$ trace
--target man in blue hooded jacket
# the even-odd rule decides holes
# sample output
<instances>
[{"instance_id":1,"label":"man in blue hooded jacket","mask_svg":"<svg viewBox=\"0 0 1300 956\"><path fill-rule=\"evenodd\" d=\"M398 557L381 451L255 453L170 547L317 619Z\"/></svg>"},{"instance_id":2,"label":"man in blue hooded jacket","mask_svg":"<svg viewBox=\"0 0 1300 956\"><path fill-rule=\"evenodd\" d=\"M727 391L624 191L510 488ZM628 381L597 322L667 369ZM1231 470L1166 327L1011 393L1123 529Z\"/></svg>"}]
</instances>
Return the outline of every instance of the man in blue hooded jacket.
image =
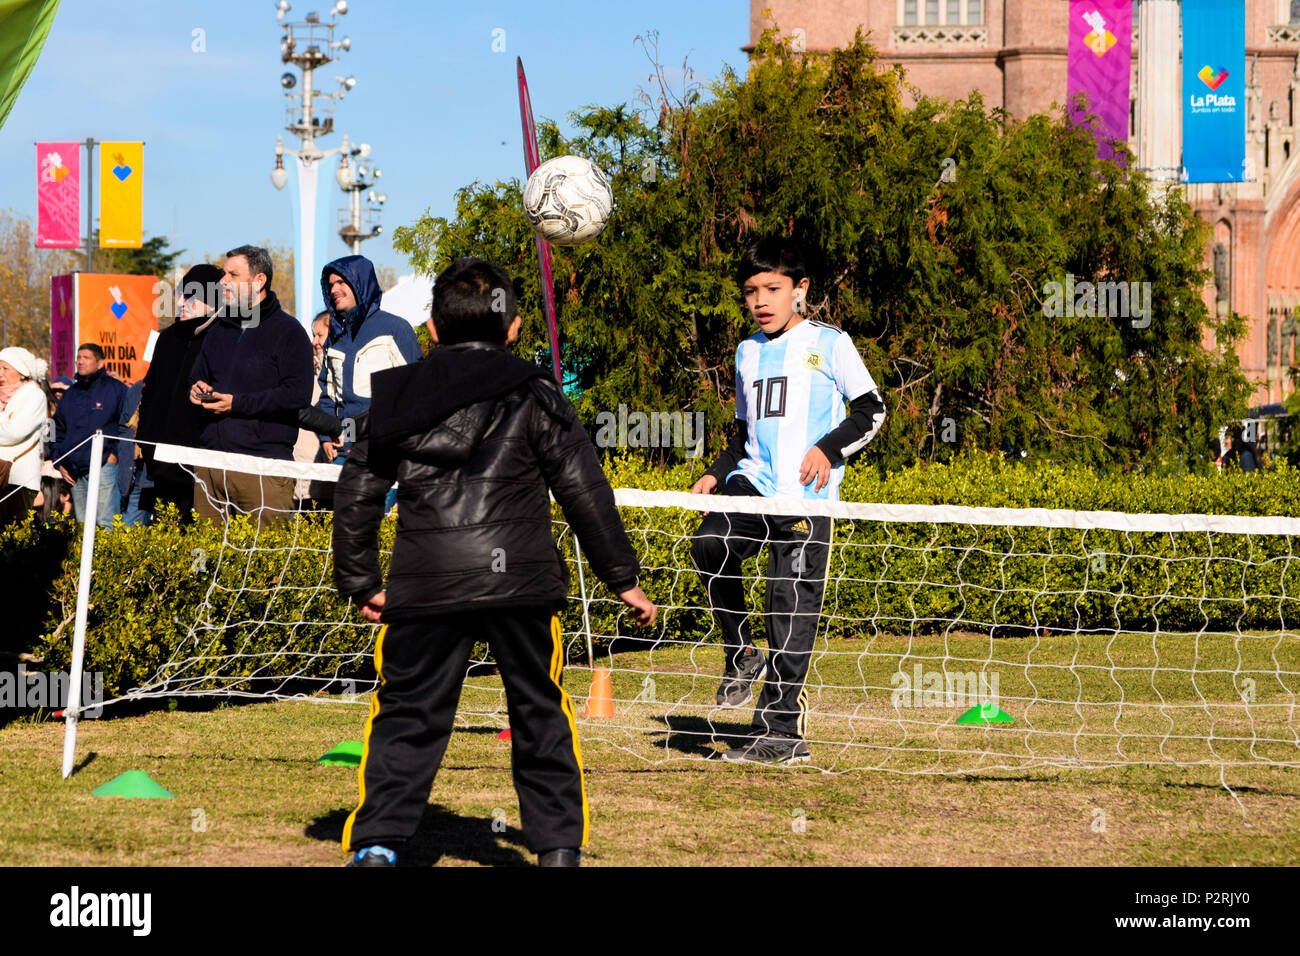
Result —
<instances>
[{"instance_id":1,"label":"man in blue hooded jacket","mask_svg":"<svg viewBox=\"0 0 1300 956\"><path fill-rule=\"evenodd\" d=\"M371 393L370 378L373 373L421 361L422 352L415 332L407 321L380 308L382 294L372 262L360 255L350 255L332 261L323 268L321 280L324 301L331 320L319 379L321 395L317 408L343 421L355 421L370 408ZM356 431L345 427L340 441L336 442L322 434L322 459L341 465L346 458Z\"/></svg>"}]
</instances>

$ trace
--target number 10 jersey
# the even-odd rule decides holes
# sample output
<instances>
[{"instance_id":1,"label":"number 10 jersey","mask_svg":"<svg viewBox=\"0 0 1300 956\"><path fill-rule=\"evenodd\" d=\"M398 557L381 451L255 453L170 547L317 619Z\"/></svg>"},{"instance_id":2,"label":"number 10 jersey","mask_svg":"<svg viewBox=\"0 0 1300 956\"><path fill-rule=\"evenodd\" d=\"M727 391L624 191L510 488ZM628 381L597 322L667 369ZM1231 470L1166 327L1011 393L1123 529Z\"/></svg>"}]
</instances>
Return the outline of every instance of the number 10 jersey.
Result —
<instances>
[{"instance_id":1,"label":"number 10 jersey","mask_svg":"<svg viewBox=\"0 0 1300 956\"><path fill-rule=\"evenodd\" d=\"M747 424L748 437L744 457L728 476L743 475L765 496L838 501L838 489L844 473L843 460L832 467L829 483L818 493L815 480L803 486L798 478L801 464L809 450L847 417L848 400L878 389L849 335L836 327L814 320L803 320L772 339L762 330L739 344L736 357L736 417Z\"/></svg>"}]
</instances>

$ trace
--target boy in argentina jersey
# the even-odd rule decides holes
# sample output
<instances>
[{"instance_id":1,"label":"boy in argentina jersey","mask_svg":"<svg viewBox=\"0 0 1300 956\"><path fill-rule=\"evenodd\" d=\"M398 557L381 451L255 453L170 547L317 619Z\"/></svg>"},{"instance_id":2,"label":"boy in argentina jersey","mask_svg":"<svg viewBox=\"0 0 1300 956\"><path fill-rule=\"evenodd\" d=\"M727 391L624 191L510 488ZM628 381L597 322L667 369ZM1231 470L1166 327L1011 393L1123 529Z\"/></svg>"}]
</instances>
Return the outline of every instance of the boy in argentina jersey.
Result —
<instances>
[{"instance_id":1,"label":"boy in argentina jersey","mask_svg":"<svg viewBox=\"0 0 1300 956\"><path fill-rule=\"evenodd\" d=\"M691 491L696 494L754 495L812 501L837 500L845 459L862 449L878 431L886 413L879 391L848 334L833 326L803 317L808 281L802 255L790 240L773 236L753 244L741 260L737 278L748 309L761 330L741 343L736 354L736 437ZM723 679L716 696L720 708L740 708L752 700L754 687L767 676L753 716L750 738L723 754L727 761L782 764L806 762L811 756L804 742L807 702L804 686L824 593L832 528L830 518L804 514L797 500L786 517L709 512L694 537L691 552L722 634L726 653ZM770 660L753 644L740 566L767 543L769 552L766 616Z\"/></svg>"}]
</instances>

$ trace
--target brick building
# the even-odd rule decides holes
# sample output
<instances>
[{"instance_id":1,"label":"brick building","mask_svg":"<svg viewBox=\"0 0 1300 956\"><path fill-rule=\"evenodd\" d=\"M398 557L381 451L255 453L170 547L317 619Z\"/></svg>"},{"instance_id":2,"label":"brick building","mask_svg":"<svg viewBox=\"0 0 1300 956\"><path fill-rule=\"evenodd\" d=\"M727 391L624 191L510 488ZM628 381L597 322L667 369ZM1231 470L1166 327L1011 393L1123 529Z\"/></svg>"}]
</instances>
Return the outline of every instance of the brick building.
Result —
<instances>
[{"instance_id":1,"label":"brick building","mask_svg":"<svg viewBox=\"0 0 1300 956\"><path fill-rule=\"evenodd\" d=\"M1247 177L1250 183L1183 185L1189 201L1214 229L1204 263L1215 272L1204 293L1210 309L1234 309L1247 318L1247 333L1239 348L1242 367L1256 386L1255 403L1277 402L1292 389L1286 370L1300 358L1300 147L1296 137L1300 91L1300 0L1246 0ZM959 99L978 88L989 107L1003 107L1016 117L1046 111L1066 101L1068 0L751 0L749 32L751 46L765 27L774 24L813 51L847 45L860 25L888 64L902 64L909 80L925 95ZM1181 164L1179 11L1177 0L1133 0L1133 62L1129 139L1139 165L1158 181L1174 179ZM1142 70L1142 59L1163 68Z\"/></svg>"}]
</instances>

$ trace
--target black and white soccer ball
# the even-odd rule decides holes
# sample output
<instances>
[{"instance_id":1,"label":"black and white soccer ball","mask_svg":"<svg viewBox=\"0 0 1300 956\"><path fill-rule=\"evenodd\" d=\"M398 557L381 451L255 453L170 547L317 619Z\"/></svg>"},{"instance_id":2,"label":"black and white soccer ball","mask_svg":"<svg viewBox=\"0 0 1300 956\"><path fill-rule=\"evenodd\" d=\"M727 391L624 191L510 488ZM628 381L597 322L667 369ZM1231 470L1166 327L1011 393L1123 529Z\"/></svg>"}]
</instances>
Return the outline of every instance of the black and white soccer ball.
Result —
<instances>
[{"instance_id":1,"label":"black and white soccer ball","mask_svg":"<svg viewBox=\"0 0 1300 956\"><path fill-rule=\"evenodd\" d=\"M585 158L572 154L551 159L539 165L529 178L523 191L523 204L526 217L536 232L548 241L558 245L573 246L592 240L601 233L609 219L614 205L613 193L608 178L600 168Z\"/></svg>"}]
</instances>

